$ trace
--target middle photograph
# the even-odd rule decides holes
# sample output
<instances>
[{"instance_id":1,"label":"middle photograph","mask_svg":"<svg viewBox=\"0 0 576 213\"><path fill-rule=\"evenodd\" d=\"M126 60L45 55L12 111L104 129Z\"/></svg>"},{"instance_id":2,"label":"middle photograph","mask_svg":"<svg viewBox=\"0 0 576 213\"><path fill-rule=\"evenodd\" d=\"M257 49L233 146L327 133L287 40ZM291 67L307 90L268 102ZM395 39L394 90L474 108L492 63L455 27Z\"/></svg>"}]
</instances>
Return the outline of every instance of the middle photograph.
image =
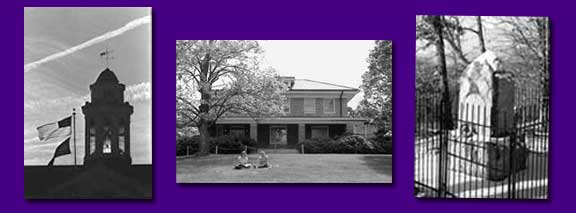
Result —
<instances>
[{"instance_id":1,"label":"middle photograph","mask_svg":"<svg viewBox=\"0 0 576 213\"><path fill-rule=\"evenodd\" d=\"M177 183L392 183L392 42L383 40L275 40L267 41L245 40L178 40L176 44L176 100L177 134L176 149Z\"/></svg>"}]
</instances>

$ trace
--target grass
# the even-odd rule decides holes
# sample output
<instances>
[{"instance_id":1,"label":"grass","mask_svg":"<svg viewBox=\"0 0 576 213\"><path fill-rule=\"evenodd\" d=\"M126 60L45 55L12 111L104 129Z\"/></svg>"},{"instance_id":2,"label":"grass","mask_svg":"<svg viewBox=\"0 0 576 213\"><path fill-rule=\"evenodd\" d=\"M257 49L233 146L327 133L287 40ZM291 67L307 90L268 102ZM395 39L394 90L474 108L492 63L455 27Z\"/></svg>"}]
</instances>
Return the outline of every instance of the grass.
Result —
<instances>
[{"instance_id":1,"label":"grass","mask_svg":"<svg viewBox=\"0 0 576 213\"><path fill-rule=\"evenodd\" d=\"M254 169L234 170L233 165L235 161L236 155L212 155L200 157L181 158L177 158L177 182L180 183L392 183L392 155L386 155L340 154L272 154L269 155L272 168L264 169ZM253 161L258 157L255 155L249 155L250 159Z\"/></svg>"}]
</instances>

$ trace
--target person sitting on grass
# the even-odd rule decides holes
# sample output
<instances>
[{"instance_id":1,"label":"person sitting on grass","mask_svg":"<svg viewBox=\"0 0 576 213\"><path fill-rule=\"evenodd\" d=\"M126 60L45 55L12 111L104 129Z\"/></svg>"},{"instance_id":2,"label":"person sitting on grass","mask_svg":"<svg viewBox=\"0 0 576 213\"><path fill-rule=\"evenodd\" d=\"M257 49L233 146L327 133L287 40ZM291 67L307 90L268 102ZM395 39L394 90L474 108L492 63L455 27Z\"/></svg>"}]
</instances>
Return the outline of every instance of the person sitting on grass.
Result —
<instances>
[{"instance_id":1,"label":"person sitting on grass","mask_svg":"<svg viewBox=\"0 0 576 213\"><path fill-rule=\"evenodd\" d=\"M258 163L258 168L269 168L270 166L269 167L268 157L264 151L263 150L259 152Z\"/></svg>"},{"instance_id":2,"label":"person sitting on grass","mask_svg":"<svg viewBox=\"0 0 576 213\"><path fill-rule=\"evenodd\" d=\"M251 168L253 166L250 162L249 164L249 159L247 154L246 151L242 151L240 155L239 157L238 155L236 166L235 165L234 169L240 169Z\"/></svg>"}]
</instances>

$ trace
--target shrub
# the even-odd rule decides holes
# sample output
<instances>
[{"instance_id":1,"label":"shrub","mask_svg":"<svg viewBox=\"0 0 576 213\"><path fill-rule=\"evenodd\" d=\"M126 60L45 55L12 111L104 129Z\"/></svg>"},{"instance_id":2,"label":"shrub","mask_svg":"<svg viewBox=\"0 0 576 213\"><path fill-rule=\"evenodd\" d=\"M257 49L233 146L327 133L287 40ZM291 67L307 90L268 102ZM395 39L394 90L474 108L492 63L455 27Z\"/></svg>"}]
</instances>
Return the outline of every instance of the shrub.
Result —
<instances>
[{"instance_id":1,"label":"shrub","mask_svg":"<svg viewBox=\"0 0 576 213\"><path fill-rule=\"evenodd\" d=\"M298 147L301 147L301 145L304 145L305 152L308 153L326 153L331 151L331 149L332 139L328 138L317 138L313 139L307 139L303 141L304 142L298 144ZM300 150L299 148L299 152L302 152L301 148Z\"/></svg>"},{"instance_id":2,"label":"shrub","mask_svg":"<svg viewBox=\"0 0 576 213\"><path fill-rule=\"evenodd\" d=\"M235 136L229 135L227 136L223 136L215 137L210 139L211 152L215 152L215 147L218 146L218 154L237 154L244 150L244 146L254 147L257 143L256 141L248 137L242 136ZM258 150L252 148L247 149L247 153L252 153Z\"/></svg>"},{"instance_id":3,"label":"shrub","mask_svg":"<svg viewBox=\"0 0 576 213\"><path fill-rule=\"evenodd\" d=\"M220 136L218 137L213 137L208 139L209 144L210 148L210 153L215 153L216 149L216 146L218 146L218 154L238 154L244 150L244 145L251 147L256 146L257 142L249 137L239 136ZM199 151L199 135L189 137L179 137L177 140L177 156L186 155L189 147L189 153L191 154L195 153ZM252 149L248 149L248 153L256 152L258 150Z\"/></svg>"},{"instance_id":4,"label":"shrub","mask_svg":"<svg viewBox=\"0 0 576 213\"><path fill-rule=\"evenodd\" d=\"M373 140L372 139L368 140L361 136L357 135L352 135L348 134L343 136L342 136L335 140L334 139L326 138L308 139L299 144L298 148L299 152L302 152L301 147L303 144L305 153L347 153L370 154L374 154L391 153L391 147L384 146L382 142Z\"/></svg>"},{"instance_id":5,"label":"shrub","mask_svg":"<svg viewBox=\"0 0 576 213\"><path fill-rule=\"evenodd\" d=\"M211 151L211 152L215 152L216 146L218 146L218 153L221 154L233 154L240 153L243 149L244 148L242 144L238 138L231 136L220 136L218 137L210 138L209 140Z\"/></svg>"},{"instance_id":6,"label":"shrub","mask_svg":"<svg viewBox=\"0 0 576 213\"><path fill-rule=\"evenodd\" d=\"M348 145L352 150L350 151L353 153L361 153L366 154L375 152L374 151L375 147L371 142L367 140L363 137L358 135L348 135L346 136L340 137L337 141L342 144Z\"/></svg>"},{"instance_id":7,"label":"shrub","mask_svg":"<svg viewBox=\"0 0 576 213\"><path fill-rule=\"evenodd\" d=\"M371 142L375 145L375 149L377 153L388 154L392 154L393 149L392 142L392 136L390 135L383 135L380 137L375 137L370 139Z\"/></svg>"},{"instance_id":8,"label":"shrub","mask_svg":"<svg viewBox=\"0 0 576 213\"><path fill-rule=\"evenodd\" d=\"M239 137L240 142L244 145L246 145L250 147L256 147L258 144L259 143L255 140L247 136L241 136L243 137Z\"/></svg>"},{"instance_id":9,"label":"shrub","mask_svg":"<svg viewBox=\"0 0 576 213\"><path fill-rule=\"evenodd\" d=\"M180 137L177 139L176 150L176 155L179 156L187 155L189 151L190 155L191 154L199 151L199 136L197 135L195 136L186 136Z\"/></svg>"},{"instance_id":10,"label":"shrub","mask_svg":"<svg viewBox=\"0 0 576 213\"><path fill-rule=\"evenodd\" d=\"M232 138L227 136L221 136L219 137L209 138L210 147L211 153L215 152L216 146L218 147L218 152L219 154L223 154L238 153L242 148L240 143L236 141Z\"/></svg>"}]
</instances>

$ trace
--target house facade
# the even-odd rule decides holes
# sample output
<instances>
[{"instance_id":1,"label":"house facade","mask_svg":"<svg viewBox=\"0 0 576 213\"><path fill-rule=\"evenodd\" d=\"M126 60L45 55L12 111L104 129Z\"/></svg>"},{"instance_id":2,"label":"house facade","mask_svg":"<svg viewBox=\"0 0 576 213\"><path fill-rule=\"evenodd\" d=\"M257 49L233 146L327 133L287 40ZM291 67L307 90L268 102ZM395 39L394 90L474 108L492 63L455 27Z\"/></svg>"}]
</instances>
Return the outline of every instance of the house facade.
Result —
<instances>
[{"instance_id":1,"label":"house facade","mask_svg":"<svg viewBox=\"0 0 576 213\"><path fill-rule=\"evenodd\" d=\"M359 91L358 89L334 84L304 79L296 79L293 77L281 77L282 82L288 85L289 90L285 94L287 103L284 108L284 115L279 117L261 118L257 119L241 116L229 116L222 118L217 122L213 131L213 136L232 135L248 136L257 141L260 146L279 147L291 147L307 139L328 137L332 138L347 133L366 134L367 120L360 118L352 118L348 117L347 104Z\"/></svg>"}]
</instances>

